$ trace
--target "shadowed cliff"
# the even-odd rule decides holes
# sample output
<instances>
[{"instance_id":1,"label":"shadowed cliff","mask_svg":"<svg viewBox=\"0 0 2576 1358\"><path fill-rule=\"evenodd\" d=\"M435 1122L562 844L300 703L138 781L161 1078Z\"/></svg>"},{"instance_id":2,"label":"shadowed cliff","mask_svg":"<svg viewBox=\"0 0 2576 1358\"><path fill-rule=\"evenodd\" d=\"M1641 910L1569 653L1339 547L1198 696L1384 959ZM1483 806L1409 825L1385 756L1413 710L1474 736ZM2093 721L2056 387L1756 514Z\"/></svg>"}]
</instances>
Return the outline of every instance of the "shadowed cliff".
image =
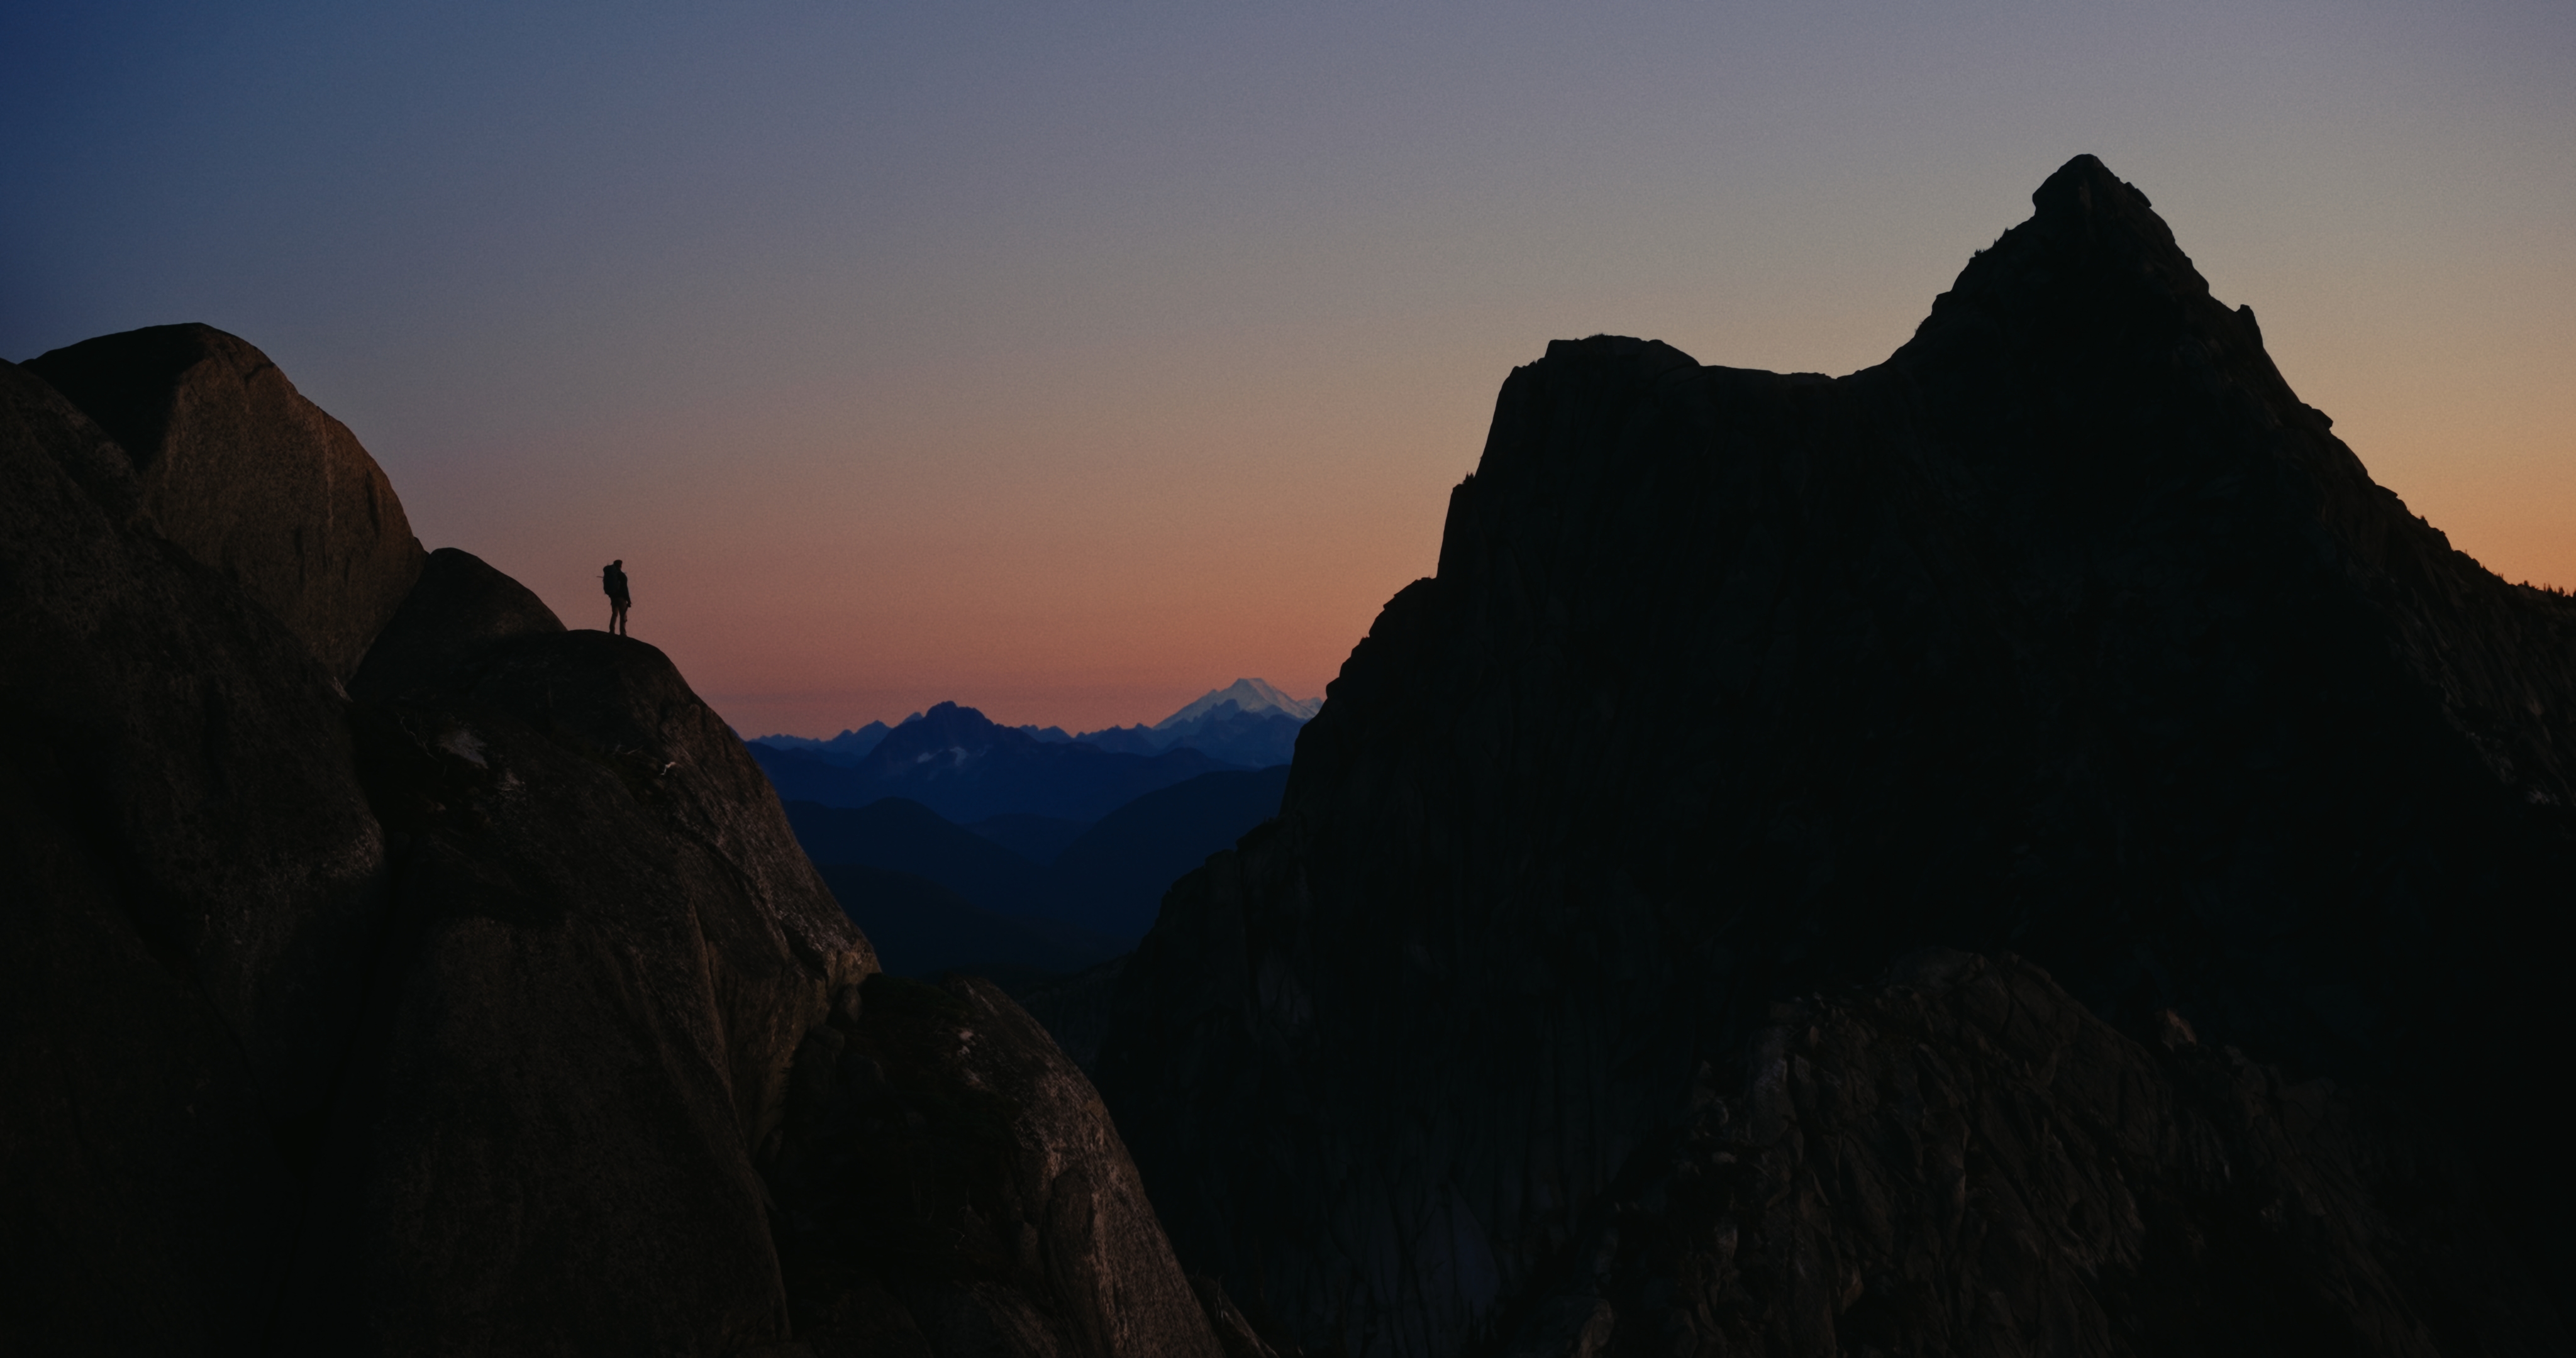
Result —
<instances>
[{"instance_id":1,"label":"shadowed cliff","mask_svg":"<svg viewBox=\"0 0 2576 1358\"><path fill-rule=\"evenodd\" d=\"M900 1045L914 1019L870 1001L876 959L806 858L761 770L657 649L564 627L528 590L463 551L422 555L373 460L245 342L200 326L95 339L0 375L0 1084L0 1351L37 1353L841 1353L859 1332L912 1354L1210 1354L1218 1342L1087 1082L1008 999L975 990L943 1035L973 1051L903 1067L916 1101L972 1108L978 1154L960 1163L933 1226L953 1248L863 1287L810 1261L886 1253L893 1220L799 1167L860 1152L817 1044Z\"/></svg>"},{"instance_id":2,"label":"shadowed cliff","mask_svg":"<svg viewBox=\"0 0 2576 1358\"><path fill-rule=\"evenodd\" d=\"M1306 1345L1361 1354L1871 1351L1895 1353L2182 1352L2212 1334L2341 1352L2559 1352L2571 1259L2552 1223L2570 1202L2540 1070L2576 1035L2558 992L2576 766L2576 605L2495 579L2381 489L2273 367L2250 311L2220 304L2140 193L2081 156L2037 190L2034 216L1975 257L1909 343L1882 365L1840 379L1704 367L1664 344L1606 337L1560 343L1505 383L1480 467L1452 496L1438 573L1393 598L1303 734L1281 819L1179 885L1122 978L1099 1079L1186 1264L1219 1275L1258 1323ZM1707 1207L1696 1245L1639 1256L1618 1220L1673 1169L1696 1100L1758 1098L1773 1001L1883 982L1890 960L1930 945L2027 958L2112 1030L2143 1036L2172 1021L2277 1072L2225 1076L2255 1090L2329 1077L2399 1111L2318 1134L2372 1147L2310 1239L2256 1203L2125 1236L2015 1292L2094 1319L2052 1329L1984 1301L1972 1232L1870 1256L1811 1297L1788 1262L1709 1284L1718 1245L1786 1222L1770 1198ZM1860 1232L1867 1179L1925 1181L1904 1145L1857 1134L1840 1174L1814 1177L1811 1228ZM2396 1288L2228 1289L2248 1260L2279 1273L2403 1279ZM2048 1228L2122 1210L2099 1174L2031 1212ZM2149 1145L2129 1168L2168 1183L2204 1183L2210 1160ZM2214 1098L2191 1070L2131 1062L2154 1099ZM2491 1266L2477 1276L2405 1268L2450 1241ZM2062 1100L2078 1061L2037 1077L2026 1097ZM1905 1054L1859 1037L1853 1064L1902 1067ZM2317 1328L2335 1306L2359 1315L2357 1337ZM2195 1253L2188 1240L2222 1228L2245 1236Z\"/></svg>"}]
</instances>

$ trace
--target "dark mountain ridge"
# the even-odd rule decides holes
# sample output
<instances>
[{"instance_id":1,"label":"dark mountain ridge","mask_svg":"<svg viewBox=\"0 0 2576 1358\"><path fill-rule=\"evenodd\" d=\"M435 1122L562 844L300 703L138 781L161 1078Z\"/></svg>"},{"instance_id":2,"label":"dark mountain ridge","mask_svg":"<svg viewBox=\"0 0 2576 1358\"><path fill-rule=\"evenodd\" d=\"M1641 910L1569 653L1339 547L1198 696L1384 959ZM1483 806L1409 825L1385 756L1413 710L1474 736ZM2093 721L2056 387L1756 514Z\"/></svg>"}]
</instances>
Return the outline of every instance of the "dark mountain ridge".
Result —
<instances>
[{"instance_id":1,"label":"dark mountain ridge","mask_svg":"<svg viewBox=\"0 0 2576 1358\"><path fill-rule=\"evenodd\" d=\"M2035 215L1977 256L1888 362L1841 379L1704 367L1665 344L1608 337L1556 344L1505 383L1479 469L1453 493L1437 572L1392 599L1302 735L1281 818L1179 885L1121 976L1098 1076L1181 1253L1281 1337L1346 1353L2563 1353L2576 1259L2555 1224L2573 1204L2546 1081L2576 1033L2557 981L2576 866L2576 605L2495 579L2381 488L2276 371L2249 310L2219 304L2142 194L2080 156L2034 193ZM1926 970L1900 961L1928 946L1992 954Z\"/></svg>"},{"instance_id":2,"label":"dark mountain ridge","mask_svg":"<svg viewBox=\"0 0 2576 1358\"><path fill-rule=\"evenodd\" d=\"M1253 771L1216 771L1141 796L1101 819L1065 848L1052 865L1050 888L1054 913L1121 940L1140 938L1149 928L1170 884L1277 814L1291 769L1284 764Z\"/></svg>"},{"instance_id":3,"label":"dark mountain ridge","mask_svg":"<svg viewBox=\"0 0 2576 1358\"><path fill-rule=\"evenodd\" d=\"M926 979L962 969L1010 987L1018 978L1063 976L1083 971L1125 951L1131 943L1048 917L1002 913L990 910L928 876L873 867L863 863L823 862L816 869L852 920L864 930L889 973Z\"/></svg>"},{"instance_id":4,"label":"dark mountain ridge","mask_svg":"<svg viewBox=\"0 0 2576 1358\"><path fill-rule=\"evenodd\" d=\"M1260 771L1215 771L1139 797L1078 833L1048 864L1036 864L973 827L954 826L917 802L892 797L855 809L789 801L785 811L800 843L860 922L900 919L906 907L956 917L934 897L862 874L833 878L833 868L847 864L932 882L997 918L953 918L939 937L962 944L989 937L997 946L989 957L947 945L922 953L869 931L883 949L886 967L908 975L988 962L1059 971L1077 970L1125 949L1144 934L1172 882L1277 813L1289 770L1281 765ZM879 900L877 887L896 888ZM1040 927L1047 921L1071 930Z\"/></svg>"},{"instance_id":5,"label":"dark mountain ridge","mask_svg":"<svg viewBox=\"0 0 2576 1358\"><path fill-rule=\"evenodd\" d=\"M780 735L759 736L754 742L773 750L811 756L824 763L842 767L854 767L893 729L881 721L872 721L863 727L844 730L831 738L820 739Z\"/></svg>"},{"instance_id":6,"label":"dark mountain ridge","mask_svg":"<svg viewBox=\"0 0 2576 1358\"><path fill-rule=\"evenodd\" d=\"M1018 813L1006 813L969 824L964 828L1040 866L1048 866L1089 827L1086 822Z\"/></svg>"}]
</instances>

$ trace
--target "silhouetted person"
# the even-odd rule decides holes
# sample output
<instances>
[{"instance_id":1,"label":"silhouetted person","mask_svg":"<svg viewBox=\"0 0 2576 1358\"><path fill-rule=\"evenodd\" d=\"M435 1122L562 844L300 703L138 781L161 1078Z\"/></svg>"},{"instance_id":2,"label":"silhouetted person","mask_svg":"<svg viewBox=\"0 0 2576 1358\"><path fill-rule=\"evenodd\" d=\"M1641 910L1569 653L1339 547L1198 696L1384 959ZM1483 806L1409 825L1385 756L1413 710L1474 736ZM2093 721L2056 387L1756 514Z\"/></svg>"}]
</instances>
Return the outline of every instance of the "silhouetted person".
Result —
<instances>
[{"instance_id":1,"label":"silhouetted person","mask_svg":"<svg viewBox=\"0 0 2576 1358\"><path fill-rule=\"evenodd\" d=\"M610 631L617 635L627 635L626 617L631 601L627 576L622 569L622 559L610 562L603 572L603 588L611 603L612 611Z\"/></svg>"}]
</instances>

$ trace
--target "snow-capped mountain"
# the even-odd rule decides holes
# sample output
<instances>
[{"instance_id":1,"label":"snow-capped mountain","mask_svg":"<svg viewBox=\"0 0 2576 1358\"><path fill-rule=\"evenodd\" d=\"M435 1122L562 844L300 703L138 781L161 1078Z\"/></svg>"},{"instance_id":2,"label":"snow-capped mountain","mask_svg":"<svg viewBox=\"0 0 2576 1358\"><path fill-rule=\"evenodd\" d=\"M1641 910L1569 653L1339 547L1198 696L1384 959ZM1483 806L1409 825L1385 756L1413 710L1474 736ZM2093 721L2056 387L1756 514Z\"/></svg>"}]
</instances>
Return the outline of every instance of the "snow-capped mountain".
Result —
<instances>
[{"instance_id":1,"label":"snow-capped mountain","mask_svg":"<svg viewBox=\"0 0 2576 1358\"><path fill-rule=\"evenodd\" d=\"M1324 699L1292 699L1262 678L1239 678L1225 689L1212 690L1154 726L1153 730L1163 732L1196 720L1230 701L1244 714L1253 715L1274 712L1295 718L1301 722L1311 719L1321 708Z\"/></svg>"}]
</instances>

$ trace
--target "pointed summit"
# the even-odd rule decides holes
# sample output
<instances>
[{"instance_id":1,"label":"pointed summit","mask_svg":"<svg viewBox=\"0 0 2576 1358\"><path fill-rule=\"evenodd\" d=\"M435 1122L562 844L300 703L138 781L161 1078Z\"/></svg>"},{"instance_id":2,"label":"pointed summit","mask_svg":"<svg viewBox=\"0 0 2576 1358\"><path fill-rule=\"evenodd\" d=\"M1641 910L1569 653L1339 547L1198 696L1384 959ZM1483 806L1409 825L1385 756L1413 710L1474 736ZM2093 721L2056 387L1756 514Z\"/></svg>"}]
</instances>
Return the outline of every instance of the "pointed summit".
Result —
<instances>
[{"instance_id":1,"label":"pointed summit","mask_svg":"<svg viewBox=\"0 0 2576 1358\"><path fill-rule=\"evenodd\" d=\"M2117 213L2132 205L2141 210L2152 207L2144 194L2112 173L2100 159L2090 154L2077 155L2050 175L2031 195L2037 218L2044 220L2060 214L2090 215L2098 209L2108 213Z\"/></svg>"},{"instance_id":2,"label":"pointed summit","mask_svg":"<svg viewBox=\"0 0 2576 1358\"><path fill-rule=\"evenodd\" d=\"M1358 1353L1567 1352L1585 1324L1718 1346L1814 1316L1815 1351L1934 1324L1879 1279L2013 1277L2095 1335L2164 1332L2153 1351L2220 1351L2243 1335L2428 1335L2425 1351L2568 1351L2548 1289L2576 1276L2559 1228L2576 1203L2545 1081L2576 1037L2563 986L2576 835L2576 603L2498 581L2403 508L2281 379L2248 313L2221 304L2145 197L2089 155L2063 165L1887 362L1840 378L1701 366L1666 346L1606 336L1557 343L1505 381L1477 471L1451 495L1436 575L1396 594L1334 681L1331 711L1303 729L1277 825L1179 882L1123 975L1098 1081L1185 1261L1262 1302L1291 1342ZM2343 1146L2389 1146L2354 1104L2318 1112L2319 1141L2265 1168L2137 1138L2025 1236L1945 1234L1954 1203L2000 1201L2034 1178L1995 1159L1930 1184L1917 1112L1888 1134L1862 1124L1967 1069L1987 1038L1927 1016L1982 963L1956 952L1889 985L1891 960L1975 949L2046 984L2053 1011L2142 1035L2196 1029L2199 1054L2171 1061L2115 1030L2055 1071L2060 1095L2109 1071L2116 1039L2169 1108L2203 1099L2220 1050L2437 1114L2458 1158L2494 1225L2428 1216L2363 1171L2313 1235L2243 1228L2256 1183L2322 1182ZM1884 994L1910 1027L1834 1048L1836 1026L1760 1017L1795 996ZM2057 1221L2117 1225L2124 1274L2065 1273ZM2047 1345L1964 1311L1934 1347ZM1726 1239L1736 1254L1722 1285L1688 1253L1635 1242ZM2478 1259L2416 1291L2339 1279L2425 1277L2415 1258ZM1720 1184L1729 1186L1646 1208L1635 1185ZM1844 1313L1801 1281L1831 1268L1852 1281ZM1799 1173L1797 1207L1753 1215ZM2171 1228L2121 1214L2171 1203Z\"/></svg>"}]
</instances>

